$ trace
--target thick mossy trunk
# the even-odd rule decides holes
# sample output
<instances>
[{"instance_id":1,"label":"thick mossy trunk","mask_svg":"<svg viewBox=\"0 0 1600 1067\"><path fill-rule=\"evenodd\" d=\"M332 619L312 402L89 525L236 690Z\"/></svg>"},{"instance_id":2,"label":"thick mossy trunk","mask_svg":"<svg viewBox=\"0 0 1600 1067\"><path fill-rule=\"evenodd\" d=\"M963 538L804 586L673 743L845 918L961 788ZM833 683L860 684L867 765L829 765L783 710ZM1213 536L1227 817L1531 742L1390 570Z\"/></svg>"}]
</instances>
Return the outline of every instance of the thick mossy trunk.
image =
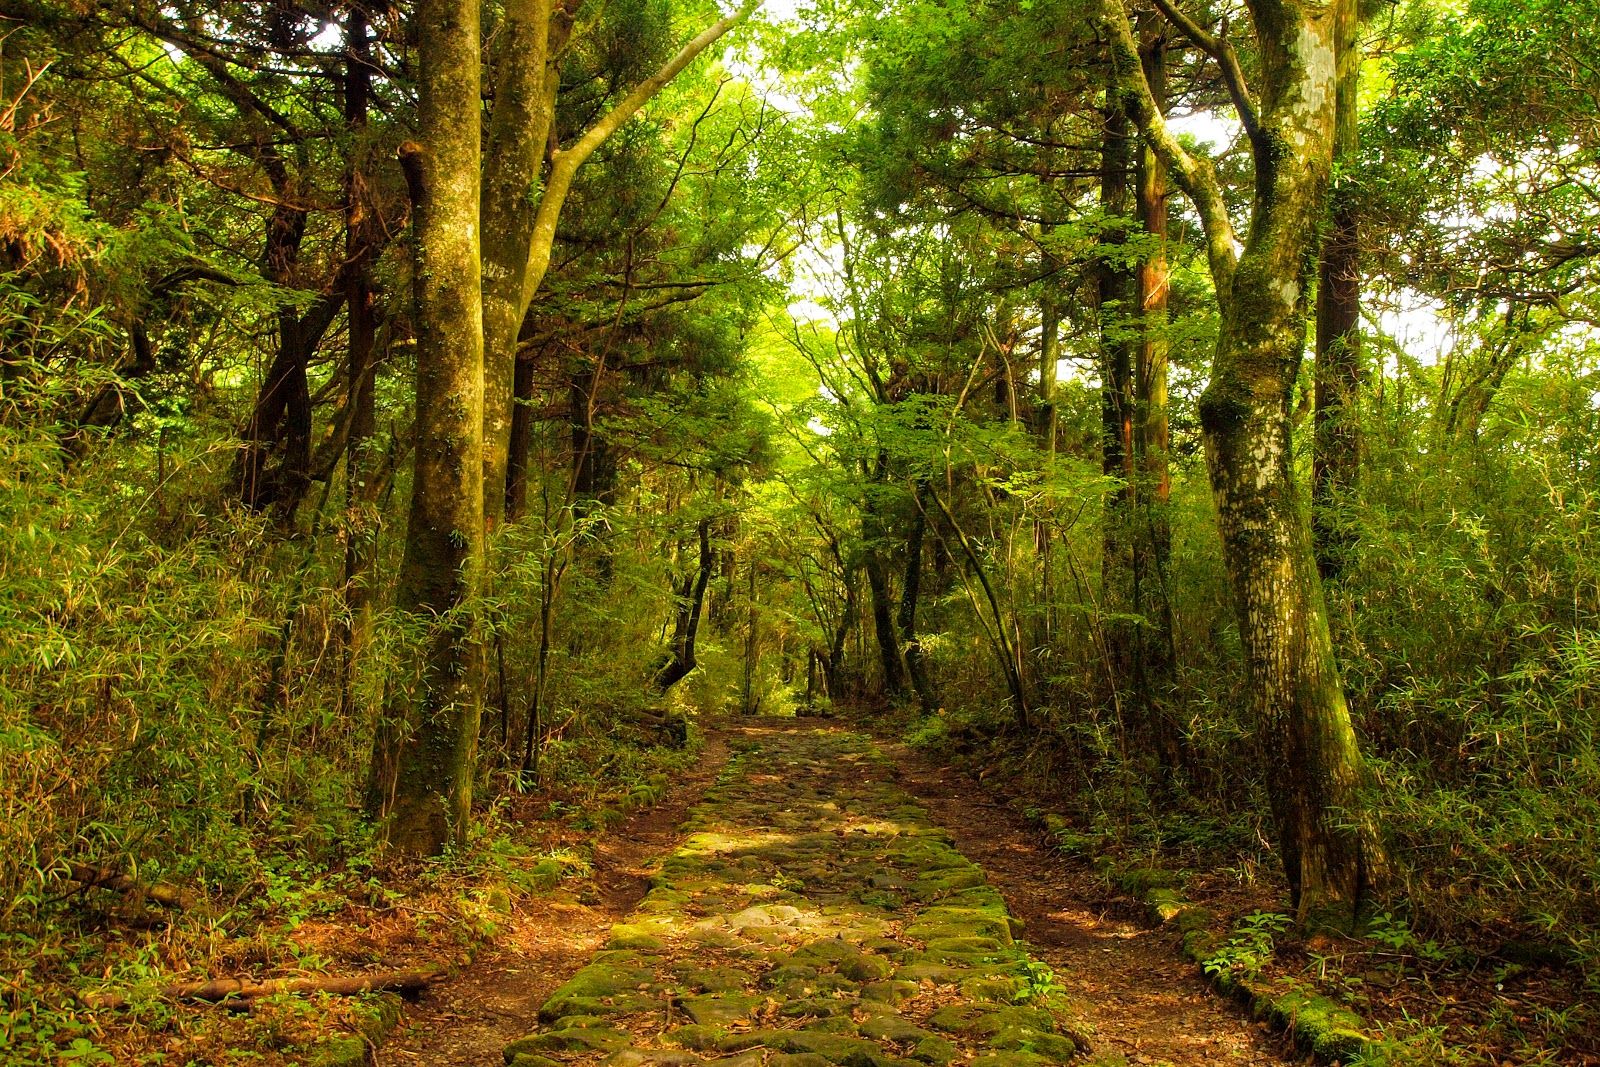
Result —
<instances>
[{"instance_id":1,"label":"thick mossy trunk","mask_svg":"<svg viewBox=\"0 0 1600 1067\"><path fill-rule=\"evenodd\" d=\"M1280 283L1268 273L1256 273L1247 257L1235 280L1235 298L1226 310L1213 379L1201 402L1201 414L1225 560L1236 602L1253 720L1257 723L1279 844L1297 912L1302 919L1325 920L1353 916L1365 892L1364 837L1349 826L1360 815L1365 774L1332 650L1321 582L1293 472L1289 399L1303 318L1282 304Z\"/></svg>"},{"instance_id":2,"label":"thick mossy trunk","mask_svg":"<svg viewBox=\"0 0 1600 1067\"><path fill-rule=\"evenodd\" d=\"M483 346L479 258L479 5L461 0L420 0L415 14L419 63L419 128L425 140L401 148L413 199L415 312L417 340L417 428L413 491L396 604L427 630L419 694L409 703L403 687L394 685L385 715L392 727L383 744L399 739L394 752L376 753L384 834L390 844L410 854L435 854L451 839L464 840L468 824L482 699L481 649L472 616L483 569Z\"/></svg>"},{"instance_id":3,"label":"thick mossy trunk","mask_svg":"<svg viewBox=\"0 0 1600 1067\"><path fill-rule=\"evenodd\" d=\"M1249 2L1257 48L1256 88L1252 93L1231 45L1166 3L1159 6L1219 64L1250 142L1255 174L1249 233L1240 251L1220 185L1209 165L1186 152L1167 128L1140 60L1139 47L1122 0L1101 0L1118 94L1173 176L1193 201L1204 226L1222 323L1210 382L1201 400L1200 412L1224 555L1239 619L1250 706L1262 744L1265 775L1286 872L1300 921L1349 925L1384 857L1361 793L1367 778L1335 663L1310 528L1294 475L1289 398L1303 355L1309 274L1317 256L1316 231L1332 172L1339 56L1355 12L1354 0L1315 5Z\"/></svg>"}]
</instances>

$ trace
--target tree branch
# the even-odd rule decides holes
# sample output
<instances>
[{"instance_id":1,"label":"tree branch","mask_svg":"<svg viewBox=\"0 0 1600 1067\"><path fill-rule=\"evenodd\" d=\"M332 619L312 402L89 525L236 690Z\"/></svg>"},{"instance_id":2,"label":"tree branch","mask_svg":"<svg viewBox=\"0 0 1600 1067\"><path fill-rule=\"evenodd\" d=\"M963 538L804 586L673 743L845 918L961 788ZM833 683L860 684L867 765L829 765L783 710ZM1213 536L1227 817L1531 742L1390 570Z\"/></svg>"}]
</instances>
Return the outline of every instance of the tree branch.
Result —
<instances>
[{"instance_id":1,"label":"tree branch","mask_svg":"<svg viewBox=\"0 0 1600 1067\"><path fill-rule=\"evenodd\" d=\"M707 48L730 30L747 20L759 5L760 0L747 0L736 13L719 20L689 42L666 64L634 88L621 102L586 131L571 147L553 153L551 169L540 201L529 252L529 267L524 280L521 307L524 315L547 272L558 219L578 169L602 144Z\"/></svg>"},{"instance_id":2,"label":"tree branch","mask_svg":"<svg viewBox=\"0 0 1600 1067\"><path fill-rule=\"evenodd\" d=\"M1210 34L1171 0L1152 0L1164 16L1218 64L1231 99L1248 136L1257 147L1261 146L1262 131L1256 109L1235 50L1225 36Z\"/></svg>"},{"instance_id":3,"label":"tree branch","mask_svg":"<svg viewBox=\"0 0 1600 1067\"><path fill-rule=\"evenodd\" d=\"M1188 195L1199 213L1207 242L1209 264L1218 291L1225 291L1230 285L1238 257L1236 238L1216 174L1209 160L1192 156L1180 145L1165 122L1144 73L1139 50L1123 0L1099 0L1099 19L1107 35L1113 82L1112 89L1154 151L1168 167L1175 183Z\"/></svg>"}]
</instances>

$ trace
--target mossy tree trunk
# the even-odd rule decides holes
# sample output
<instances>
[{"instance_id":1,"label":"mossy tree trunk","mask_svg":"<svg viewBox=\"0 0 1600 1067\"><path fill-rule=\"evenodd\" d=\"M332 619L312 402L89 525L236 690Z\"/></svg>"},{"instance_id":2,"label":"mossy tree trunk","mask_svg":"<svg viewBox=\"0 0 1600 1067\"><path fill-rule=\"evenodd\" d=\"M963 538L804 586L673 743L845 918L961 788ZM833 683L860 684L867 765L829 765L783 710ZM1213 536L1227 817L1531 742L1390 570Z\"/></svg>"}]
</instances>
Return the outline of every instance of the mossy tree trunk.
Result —
<instances>
[{"instance_id":1,"label":"mossy tree trunk","mask_svg":"<svg viewBox=\"0 0 1600 1067\"><path fill-rule=\"evenodd\" d=\"M1201 420L1227 570L1236 603L1253 715L1267 765L1266 778L1282 857L1300 921L1349 925L1383 856L1360 795L1367 777L1340 683L1309 526L1293 471L1290 396L1303 354L1310 270L1316 259L1315 222L1323 208L1332 169L1339 51L1354 15L1354 0L1314 4L1292 0L1250 0L1260 66L1258 91L1252 93L1229 41L1203 28L1169 0L1156 0L1165 15L1218 63L1249 138L1256 172L1249 231L1238 246L1219 184L1207 161L1190 155L1168 130L1142 68L1137 41L1122 0L1100 0L1118 96L1202 217L1221 319L1211 379L1201 401Z\"/></svg>"},{"instance_id":2,"label":"mossy tree trunk","mask_svg":"<svg viewBox=\"0 0 1600 1067\"><path fill-rule=\"evenodd\" d=\"M505 517L509 493L526 491L509 483L517 341L526 308L522 297L529 279L530 257L544 163L548 153L559 79L559 62L571 32L572 20L567 0L506 0L494 31L493 79L494 104L489 123L480 189L482 226L482 307L485 357L484 380L484 474L485 520L491 530Z\"/></svg>"},{"instance_id":3,"label":"mossy tree trunk","mask_svg":"<svg viewBox=\"0 0 1600 1067\"><path fill-rule=\"evenodd\" d=\"M928 520L923 506L928 491L926 481L918 481L914 487L914 509L906 540L906 557L897 622L907 672L923 712L932 713L938 706L938 699L929 679L917 626L917 616L921 592L921 579L923 564L923 550Z\"/></svg>"},{"instance_id":4,"label":"mossy tree trunk","mask_svg":"<svg viewBox=\"0 0 1600 1067\"><path fill-rule=\"evenodd\" d=\"M482 698L481 648L472 616L483 567L483 346L479 233L480 72L478 4L469 0L419 0L416 10L420 143L408 142L401 150L413 201L413 263L417 365L417 421L413 489L396 605L427 629L419 693L408 707L404 687L394 686L385 714L391 726L404 722L404 729L383 731L374 762L384 835L393 847L418 855L439 853L451 839L463 840L468 826Z\"/></svg>"},{"instance_id":5,"label":"mossy tree trunk","mask_svg":"<svg viewBox=\"0 0 1600 1067\"><path fill-rule=\"evenodd\" d=\"M345 466L345 531L344 590L346 617L341 626L340 657L341 684L339 691L342 715L355 710L355 671L370 637L372 622L372 594L370 572L377 548L376 504L379 481L372 446L376 426L375 391L378 316L374 304L370 251L375 244L366 236L375 223L366 201L366 177L364 163L353 155L346 176L345 254L347 259L346 300L349 339L345 371L349 405ZM371 40L365 12L355 7L347 15L345 27L348 56L346 61L344 115L353 132L367 128L371 74Z\"/></svg>"}]
</instances>

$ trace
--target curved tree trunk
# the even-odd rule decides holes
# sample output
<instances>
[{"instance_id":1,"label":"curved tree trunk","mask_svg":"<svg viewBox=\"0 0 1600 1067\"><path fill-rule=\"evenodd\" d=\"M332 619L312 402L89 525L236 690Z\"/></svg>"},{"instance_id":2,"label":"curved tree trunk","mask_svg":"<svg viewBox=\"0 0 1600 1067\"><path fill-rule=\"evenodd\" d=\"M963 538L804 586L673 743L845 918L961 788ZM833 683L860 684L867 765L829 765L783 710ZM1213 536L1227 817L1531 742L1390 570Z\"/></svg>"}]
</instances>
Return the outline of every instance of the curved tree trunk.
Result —
<instances>
[{"instance_id":1,"label":"curved tree trunk","mask_svg":"<svg viewBox=\"0 0 1600 1067\"><path fill-rule=\"evenodd\" d=\"M699 627L702 616L706 590L715 564L710 537L711 518L705 517L698 522L697 531L699 546L698 569L677 599L677 611L671 657L656 675L655 682L657 689L664 693L692 672L697 666L696 646Z\"/></svg>"}]
</instances>

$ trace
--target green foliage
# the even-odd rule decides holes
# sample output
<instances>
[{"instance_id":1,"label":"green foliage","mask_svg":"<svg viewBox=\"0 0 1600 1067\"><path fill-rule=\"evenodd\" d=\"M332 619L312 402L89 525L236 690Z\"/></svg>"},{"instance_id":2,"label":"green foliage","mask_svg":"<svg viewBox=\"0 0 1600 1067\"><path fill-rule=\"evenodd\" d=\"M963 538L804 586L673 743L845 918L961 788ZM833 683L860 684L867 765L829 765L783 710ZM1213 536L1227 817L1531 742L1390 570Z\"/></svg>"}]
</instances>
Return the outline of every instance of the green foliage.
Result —
<instances>
[{"instance_id":1,"label":"green foliage","mask_svg":"<svg viewBox=\"0 0 1600 1067\"><path fill-rule=\"evenodd\" d=\"M1202 969L1211 976L1227 975L1237 979L1252 980L1258 977L1272 957L1277 937L1293 926L1292 916L1276 913L1254 912L1243 918L1227 941L1202 962Z\"/></svg>"}]
</instances>

